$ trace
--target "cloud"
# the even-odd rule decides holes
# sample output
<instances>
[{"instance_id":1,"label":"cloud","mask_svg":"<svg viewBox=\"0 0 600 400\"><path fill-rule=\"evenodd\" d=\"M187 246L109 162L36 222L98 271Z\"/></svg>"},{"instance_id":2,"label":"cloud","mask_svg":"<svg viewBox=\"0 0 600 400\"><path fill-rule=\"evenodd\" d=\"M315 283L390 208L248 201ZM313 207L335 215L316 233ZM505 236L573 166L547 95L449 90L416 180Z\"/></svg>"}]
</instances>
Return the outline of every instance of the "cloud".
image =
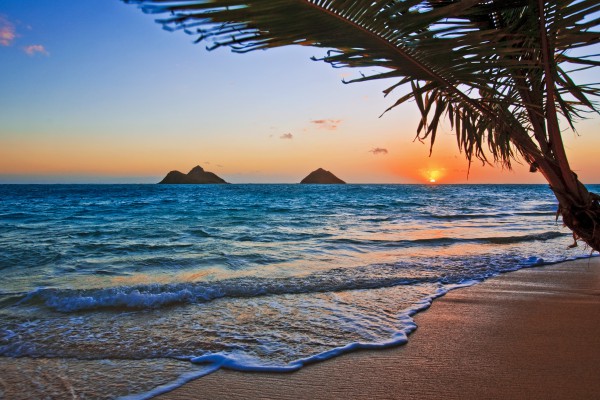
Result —
<instances>
[{"instance_id":1,"label":"cloud","mask_svg":"<svg viewBox=\"0 0 600 400\"><path fill-rule=\"evenodd\" d=\"M318 120L311 120L310 122L319 126L319 129L333 130L337 129L342 120L326 119L320 119Z\"/></svg>"},{"instance_id":2,"label":"cloud","mask_svg":"<svg viewBox=\"0 0 600 400\"><path fill-rule=\"evenodd\" d=\"M293 134L291 133L286 133L282 135L281 134L280 139L293 139Z\"/></svg>"},{"instance_id":3,"label":"cloud","mask_svg":"<svg viewBox=\"0 0 600 400\"><path fill-rule=\"evenodd\" d=\"M24 52L30 56L34 56L37 53L47 56L49 56L49 52L47 51L43 45L36 44L38 45L30 45L23 48Z\"/></svg>"},{"instance_id":4,"label":"cloud","mask_svg":"<svg viewBox=\"0 0 600 400\"><path fill-rule=\"evenodd\" d=\"M384 155L388 154L388 150L384 148L380 148L378 147L372 149L368 151L372 153L374 154L372 155Z\"/></svg>"},{"instance_id":5,"label":"cloud","mask_svg":"<svg viewBox=\"0 0 600 400\"><path fill-rule=\"evenodd\" d=\"M16 37L16 33L15 26L6 18L0 15L0 46L10 46Z\"/></svg>"}]
</instances>

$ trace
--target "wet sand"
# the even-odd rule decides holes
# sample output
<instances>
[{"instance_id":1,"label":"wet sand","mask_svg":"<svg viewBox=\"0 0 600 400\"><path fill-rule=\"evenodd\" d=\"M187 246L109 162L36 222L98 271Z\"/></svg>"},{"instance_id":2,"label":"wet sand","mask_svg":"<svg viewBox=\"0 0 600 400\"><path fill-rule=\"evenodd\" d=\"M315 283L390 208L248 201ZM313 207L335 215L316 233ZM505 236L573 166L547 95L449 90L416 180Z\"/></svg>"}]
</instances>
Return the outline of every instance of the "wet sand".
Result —
<instances>
[{"instance_id":1,"label":"wet sand","mask_svg":"<svg viewBox=\"0 0 600 400\"><path fill-rule=\"evenodd\" d=\"M419 327L410 337L407 345L383 351L360 351L306 367L297 372L286 374L260 373L245 373L223 370L189 383L158 398L163 399L400 399L595 399L600 398L600 257L508 273L474 286L453 291L434 302L430 309L417 315L415 320Z\"/></svg>"}]
</instances>

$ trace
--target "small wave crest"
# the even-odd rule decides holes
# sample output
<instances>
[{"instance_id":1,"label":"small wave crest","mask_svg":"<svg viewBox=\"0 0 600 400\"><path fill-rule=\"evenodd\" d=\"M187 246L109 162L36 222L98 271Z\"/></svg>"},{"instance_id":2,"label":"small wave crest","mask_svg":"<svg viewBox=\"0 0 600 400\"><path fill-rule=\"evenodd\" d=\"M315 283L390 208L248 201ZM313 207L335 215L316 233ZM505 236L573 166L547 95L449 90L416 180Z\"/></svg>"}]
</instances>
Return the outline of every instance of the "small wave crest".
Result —
<instances>
[{"instance_id":1,"label":"small wave crest","mask_svg":"<svg viewBox=\"0 0 600 400\"><path fill-rule=\"evenodd\" d=\"M212 282L136 285L94 289L69 289L41 288L27 294L19 303L24 304L41 304L61 312L72 312L102 309L154 309L179 304L191 304L211 301L222 297L243 298L272 295L329 292L349 290L381 288L405 284L416 284L437 281L435 277L415 278L379 275L374 277L364 276L352 276L341 268L305 277L297 277L273 279L259 278L238 278Z\"/></svg>"},{"instance_id":2,"label":"small wave crest","mask_svg":"<svg viewBox=\"0 0 600 400\"><path fill-rule=\"evenodd\" d=\"M544 241L551 240L556 238L568 236L568 234L554 231L550 231L538 234L525 235L521 235L502 237L498 237L488 238L487 241L494 244L508 244L524 242L533 241Z\"/></svg>"},{"instance_id":3,"label":"small wave crest","mask_svg":"<svg viewBox=\"0 0 600 400\"><path fill-rule=\"evenodd\" d=\"M458 220L491 219L517 217L539 217L552 216L556 215L556 211L511 211L511 212L473 213L444 214L431 214L426 217L436 220L447 220L451 221Z\"/></svg>"},{"instance_id":4,"label":"small wave crest","mask_svg":"<svg viewBox=\"0 0 600 400\"><path fill-rule=\"evenodd\" d=\"M368 246L373 246L389 248L405 247L429 245L433 246L438 245L447 245L465 243L500 244L513 244L522 242L537 241L545 241L561 237L568 236L568 234L555 231L548 231L541 233L499 237L493 236L489 237L471 238L440 237L434 238L422 238L410 240L361 240L344 238L336 239L329 239L328 242L341 245Z\"/></svg>"},{"instance_id":5,"label":"small wave crest","mask_svg":"<svg viewBox=\"0 0 600 400\"><path fill-rule=\"evenodd\" d=\"M70 312L100 309L151 309L179 303L193 303L211 300L223 296L216 288L204 287L195 287L191 284L176 284L170 285L152 284L154 285L125 286L97 289L65 289L43 288L30 293L19 303L30 303L35 304L40 302L46 306L61 312Z\"/></svg>"},{"instance_id":6,"label":"small wave crest","mask_svg":"<svg viewBox=\"0 0 600 400\"><path fill-rule=\"evenodd\" d=\"M475 213L461 213L459 214L434 214L428 215L428 218L436 219L441 220L462 220L481 219L505 217L511 216L513 214L503 213L483 213L479 214Z\"/></svg>"}]
</instances>

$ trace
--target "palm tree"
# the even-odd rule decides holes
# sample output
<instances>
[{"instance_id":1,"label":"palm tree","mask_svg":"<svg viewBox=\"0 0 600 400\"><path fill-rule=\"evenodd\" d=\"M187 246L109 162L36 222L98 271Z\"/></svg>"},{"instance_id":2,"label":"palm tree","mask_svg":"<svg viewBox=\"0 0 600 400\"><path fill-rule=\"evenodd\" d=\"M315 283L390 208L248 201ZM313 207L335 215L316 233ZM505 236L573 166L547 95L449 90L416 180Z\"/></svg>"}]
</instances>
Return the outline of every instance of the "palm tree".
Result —
<instances>
[{"instance_id":1,"label":"palm tree","mask_svg":"<svg viewBox=\"0 0 600 400\"><path fill-rule=\"evenodd\" d=\"M598 55L588 54L600 41L600 3L596 0L310 0L123 0L139 4L146 13L171 13L160 21L168 29L181 29L211 43L209 49L227 46L238 52L292 45L316 46L328 49L327 55L321 59L335 67L384 67L378 72L351 82L395 78L398 82L383 92L388 95L401 86L410 85L409 93L401 97L386 111L414 99L422 117L417 129L417 138L428 139L433 147L440 121L446 117L456 134L458 145L470 163L477 159L484 163L493 162L508 168L519 157L530 165L530 171L543 173L558 201L558 214L573 233L576 242L582 240L595 250L600 252L600 196L588 191L571 169L564 148L559 123L568 124L572 130L576 121L588 113L599 112L592 101L600 94L599 84L576 84L573 79L573 72L600 66Z\"/></svg>"}]
</instances>

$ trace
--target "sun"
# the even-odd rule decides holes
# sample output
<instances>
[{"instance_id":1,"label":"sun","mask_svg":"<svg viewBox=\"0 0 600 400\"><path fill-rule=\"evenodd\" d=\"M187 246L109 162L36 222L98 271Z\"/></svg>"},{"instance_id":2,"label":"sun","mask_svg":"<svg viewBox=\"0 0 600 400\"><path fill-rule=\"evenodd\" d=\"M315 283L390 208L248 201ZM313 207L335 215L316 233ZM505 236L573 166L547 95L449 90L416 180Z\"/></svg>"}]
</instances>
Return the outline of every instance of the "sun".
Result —
<instances>
[{"instance_id":1,"label":"sun","mask_svg":"<svg viewBox=\"0 0 600 400\"><path fill-rule=\"evenodd\" d=\"M438 169L431 169L426 171L425 177L427 182L431 184L433 184L437 183L437 182L441 176L442 175L440 170Z\"/></svg>"},{"instance_id":2,"label":"sun","mask_svg":"<svg viewBox=\"0 0 600 400\"><path fill-rule=\"evenodd\" d=\"M446 168L441 167L437 166L435 167L429 166L431 167L419 169L419 173L422 179L421 182L429 184L437 184L444 180L446 173Z\"/></svg>"}]
</instances>

